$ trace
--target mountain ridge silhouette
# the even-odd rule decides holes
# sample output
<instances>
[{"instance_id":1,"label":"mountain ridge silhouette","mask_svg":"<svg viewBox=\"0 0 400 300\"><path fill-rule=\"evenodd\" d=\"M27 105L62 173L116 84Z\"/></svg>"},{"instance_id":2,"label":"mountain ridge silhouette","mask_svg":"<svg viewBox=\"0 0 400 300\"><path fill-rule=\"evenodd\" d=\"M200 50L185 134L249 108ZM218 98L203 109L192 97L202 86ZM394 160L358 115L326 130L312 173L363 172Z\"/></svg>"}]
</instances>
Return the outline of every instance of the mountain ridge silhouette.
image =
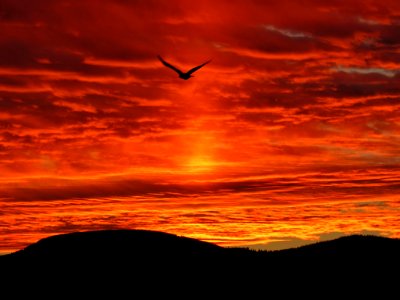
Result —
<instances>
[{"instance_id":1,"label":"mountain ridge silhouette","mask_svg":"<svg viewBox=\"0 0 400 300\"><path fill-rule=\"evenodd\" d=\"M7 277L2 286L11 289L17 282L23 286L34 282L39 286L55 286L60 291L69 291L75 295L83 290L89 295L97 294L101 296L104 289L112 293L121 293L121 298L138 291L147 295L160 291L166 295L174 296L178 294L194 299L201 293L205 297L214 294L238 296L236 291L254 292L256 296L265 293L265 289L281 294L298 295L300 291L307 296L310 292L320 295L314 290L316 286L341 292L350 290L359 294L370 291L364 286L380 288L385 291L390 280L397 279L390 274L400 269L400 240L381 237L353 235L292 249L272 251L257 251L244 248L226 248L194 239L156 231L134 230L108 230L71 233L47 237L18 251L0 257L0 269Z\"/></svg>"},{"instance_id":2,"label":"mountain ridge silhouette","mask_svg":"<svg viewBox=\"0 0 400 300\"><path fill-rule=\"evenodd\" d=\"M223 251L222 247L195 239L157 231L143 230L128 230L121 229L117 230L105 230L76 232L50 236L8 255L14 258L32 258L41 259L56 258L61 256L73 258L102 255L112 255L118 253L121 255L130 255L140 253L150 255L196 255L210 254Z\"/></svg>"},{"instance_id":3,"label":"mountain ridge silhouette","mask_svg":"<svg viewBox=\"0 0 400 300\"><path fill-rule=\"evenodd\" d=\"M253 258L263 260L307 259L316 259L335 258L343 260L384 255L386 260L400 252L400 239L395 239L383 237L366 235L351 235L294 248L270 251L264 250L253 250L246 248L232 247L226 248L207 242L196 239L158 231L142 230L107 230L76 232L51 236L42 239L18 251L0 257L0 262L8 260L33 260L38 259L42 260L57 259L84 259L93 258L98 256L105 260L108 256L117 255L121 258L126 259L134 255L146 255L155 259L173 258L177 259L185 257L193 259L205 258L210 259L223 257L228 258L233 257L243 259Z\"/></svg>"}]
</instances>

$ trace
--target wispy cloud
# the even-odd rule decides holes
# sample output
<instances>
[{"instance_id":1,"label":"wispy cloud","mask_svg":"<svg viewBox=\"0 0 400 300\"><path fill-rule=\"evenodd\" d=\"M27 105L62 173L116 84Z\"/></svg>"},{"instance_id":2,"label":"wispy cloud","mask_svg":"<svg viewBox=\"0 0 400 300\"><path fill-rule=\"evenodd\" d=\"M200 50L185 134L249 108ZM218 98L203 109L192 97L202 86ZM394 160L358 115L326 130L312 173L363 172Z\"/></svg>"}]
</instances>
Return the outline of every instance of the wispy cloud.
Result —
<instances>
[{"instance_id":1,"label":"wispy cloud","mask_svg":"<svg viewBox=\"0 0 400 300\"><path fill-rule=\"evenodd\" d=\"M340 66L340 65L332 69L341 72L349 73L364 74L379 74L383 75L387 77L394 77L399 72L396 70L391 70L382 68L374 67L370 68L352 67L348 67Z\"/></svg>"},{"instance_id":2,"label":"wispy cloud","mask_svg":"<svg viewBox=\"0 0 400 300\"><path fill-rule=\"evenodd\" d=\"M297 31L286 29L279 28L274 26L275 25L264 25L264 28L269 31L276 32L288 37L293 38L312 38L312 35L308 33Z\"/></svg>"}]
</instances>

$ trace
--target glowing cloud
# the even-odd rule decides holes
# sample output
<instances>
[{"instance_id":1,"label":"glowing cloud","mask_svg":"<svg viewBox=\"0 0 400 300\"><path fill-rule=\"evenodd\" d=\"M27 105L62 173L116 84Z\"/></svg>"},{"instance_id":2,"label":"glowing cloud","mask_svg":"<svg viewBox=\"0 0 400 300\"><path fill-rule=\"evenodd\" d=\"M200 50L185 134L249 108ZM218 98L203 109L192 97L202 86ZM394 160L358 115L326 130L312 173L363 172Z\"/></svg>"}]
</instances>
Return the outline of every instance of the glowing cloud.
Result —
<instances>
[{"instance_id":1,"label":"glowing cloud","mask_svg":"<svg viewBox=\"0 0 400 300\"><path fill-rule=\"evenodd\" d=\"M73 231L110 228L141 228L165 231L195 237L225 245L266 244L270 242L317 240L326 233L339 232L345 234L365 231L400 238L399 201L399 142L400 137L399 32L400 2L395 0L345 1L326 2L317 0L297 1L182 1L139 1L109 0L99 1L1 0L0 12L0 251L12 251L48 235ZM161 64L156 55L161 55L186 70L211 58L211 62L188 81L181 80Z\"/></svg>"}]
</instances>

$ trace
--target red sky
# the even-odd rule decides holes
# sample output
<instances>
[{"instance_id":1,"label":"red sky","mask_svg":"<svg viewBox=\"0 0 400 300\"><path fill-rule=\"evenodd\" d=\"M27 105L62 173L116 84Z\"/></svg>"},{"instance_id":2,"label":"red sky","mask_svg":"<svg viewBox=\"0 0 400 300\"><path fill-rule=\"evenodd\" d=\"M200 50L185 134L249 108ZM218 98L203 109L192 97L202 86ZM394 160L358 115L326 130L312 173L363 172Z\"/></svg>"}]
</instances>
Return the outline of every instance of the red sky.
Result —
<instances>
[{"instance_id":1,"label":"red sky","mask_svg":"<svg viewBox=\"0 0 400 300\"><path fill-rule=\"evenodd\" d=\"M323 239L327 236L355 233L371 233L400 238L400 1L328 1L260 1L187 1L109 0L99 1L1 0L0 9L0 252L14 251L45 236L73 231L118 228L135 228L157 230L198 238L224 245L246 245ZM184 82L157 60L158 53L175 65L187 70L209 59L211 63L195 73L194 78Z\"/></svg>"}]
</instances>

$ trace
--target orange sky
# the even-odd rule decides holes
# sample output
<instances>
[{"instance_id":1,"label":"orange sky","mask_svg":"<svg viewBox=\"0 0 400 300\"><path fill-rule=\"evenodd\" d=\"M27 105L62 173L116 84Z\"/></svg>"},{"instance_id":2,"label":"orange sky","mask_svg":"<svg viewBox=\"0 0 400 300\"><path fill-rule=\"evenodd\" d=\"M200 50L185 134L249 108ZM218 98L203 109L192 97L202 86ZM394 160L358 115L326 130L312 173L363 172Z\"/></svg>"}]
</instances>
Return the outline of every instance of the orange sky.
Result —
<instances>
[{"instance_id":1,"label":"orange sky","mask_svg":"<svg viewBox=\"0 0 400 300\"><path fill-rule=\"evenodd\" d=\"M122 228L159 230L227 245L249 245L283 241L319 240L326 236L354 233L371 233L400 238L400 34L400 1L323 1L319 0L295 1L227 0L187 1L109 0L99 1L1 0L0 9L0 252L13 251L48 235L84 230ZM184 82L157 60L158 54L185 71L211 58L211 63L194 74L194 78Z\"/></svg>"}]
</instances>

